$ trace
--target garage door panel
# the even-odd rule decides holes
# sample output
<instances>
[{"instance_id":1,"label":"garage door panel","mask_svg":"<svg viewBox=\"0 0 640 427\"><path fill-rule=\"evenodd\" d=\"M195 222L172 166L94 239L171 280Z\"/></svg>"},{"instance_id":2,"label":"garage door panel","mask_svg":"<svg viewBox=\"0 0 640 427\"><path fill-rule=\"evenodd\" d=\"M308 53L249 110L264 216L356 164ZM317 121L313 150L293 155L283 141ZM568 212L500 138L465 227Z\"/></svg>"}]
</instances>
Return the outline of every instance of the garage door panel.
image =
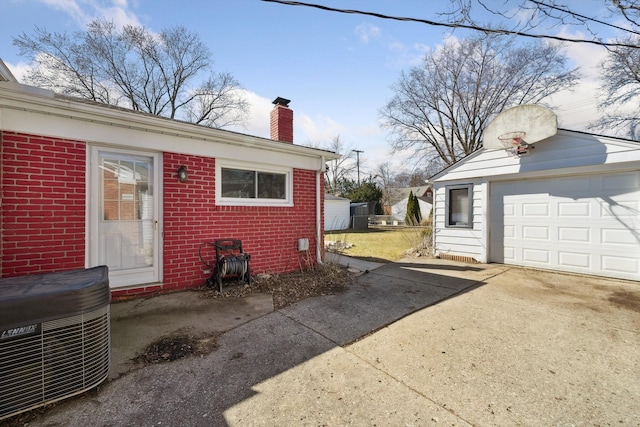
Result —
<instances>
[{"instance_id":1,"label":"garage door panel","mask_svg":"<svg viewBox=\"0 0 640 427\"><path fill-rule=\"evenodd\" d=\"M575 252L558 251L558 262L559 266L570 267L576 267L581 268L588 269L592 268L592 258L590 254Z\"/></svg>"},{"instance_id":2,"label":"garage door panel","mask_svg":"<svg viewBox=\"0 0 640 427\"><path fill-rule=\"evenodd\" d=\"M589 175L570 177L496 183L491 185L489 260L511 264L538 267L636 280L640 280L640 172L605 175Z\"/></svg>"},{"instance_id":3,"label":"garage door panel","mask_svg":"<svg viewBox=\"0 0 640 427\"><path fill-rule=\"evenodd\" d=\"M603 228L600 230L601 236L601 243L607 245L605 244L620 246L618 245L623 245L633 247L640 245L640 243L638 240L638 236L628 229L623 229Z\"/></svg>"},{"instance_id":4,"label":"garage door panel","mask_svg":"<svg viewBox=\"0 0 640 427\"><path fill-rule=\"evenodd\" d=\"M522 227L523 234L523 238L527 239L531 239L549 241L550 235L550 231L548 226L534 226L528 225Z\"/></svg>"},{"instance_id":5,"label":"garage door panel","mask_svg":"<svg viewBox=\"0 0 640 427\"><path fill-rule=\"evenodd\" d=\"M549 203L545 202L541 203L522 203L522 215L526 217L548 217L550 214L550 210Z\"/></svg>"},{"instance_id":6,"label":"garage door panel","mask_svg":"<svg viewBox=\"0 0 640 427\"><path fill-rule=\"evenodd\" d=\"M503 261L501 262L507 263L511 263L515 262L516 258L515 252L514 248L510 247L505 247L503 250Z\"/></svg>"},{"instance_id":7,"label":"garage door panel","mask_svg":"<svg viewBox=\"0 0 640 427\"><path fill-rule=\"evenodd\" d=\"M587 227L568 227L558 226L558 238L560 241L576 243L590 243L592 240L591 236L592 230Z\"/></svg>"},{"instance_id":8,"label":"garage door panel","mask_svg":"<svg viewBox=\"0 0 640 427\"><path fill-rule=\"evenodd\" d=\"M572 202L569 201L565 202L557 202L558 210L558 216L562 218L563 217L587 217L591 216L591 205L589 201L580 201Z\"/></svg>"},{"instance_id":9,"label":"garage door panel","mask_svg":"<svg viewBox=\"0 0 640 427\"><path fill-rule=\"evenodd\" d=\"M603 255L601 259L602 261L602 270L615 274L623 273L634 274L638 273L640 270L640 261L636 258Z\"/></svg>"},{"instance_id":10,"label":"garage door panel","mask_svg":"<svg viewBox=\"0 0 640 427\"><path fill-rule=\"evenodd\" d=\"M524 248L522 251L522 260L525 262L539 264L548 267L550 260L550 251L545 249Z\"/></svg>"},{"instance_id":11,"label":"garage door panel","mask_svg":"<svg viewBox=\"0 0 640 427\"><path fill-rule=\"evenodd\" d=\"M504 228L504 238L515 238L516 236L516 227L512 225L505 225Z\"/></svg>"},{"instance_id":12,"label":"garage door panel","mask_svg":"<svg viewBox=\"0 0 640 427\"><path fill-rule=\"evenodd\" d=\"M506 203L504 204L503 213L505 217L514 217L516 213L515 206L513 203Z\"/></svg>"},{"instance_id":13,"label":"garage door panel","mask_svg":"<svg viewBox=\"0 0 640 427\"><path fill-rule=\"evenodd\" d=\"M640 201L632 200L618 200L620 201L611 200L610 202L614 205L602 203L600 207L600 216L604 218L623 218L629 221L630 224L638 225L638 217L640 214Z\"/></svg>"}]
</instances>

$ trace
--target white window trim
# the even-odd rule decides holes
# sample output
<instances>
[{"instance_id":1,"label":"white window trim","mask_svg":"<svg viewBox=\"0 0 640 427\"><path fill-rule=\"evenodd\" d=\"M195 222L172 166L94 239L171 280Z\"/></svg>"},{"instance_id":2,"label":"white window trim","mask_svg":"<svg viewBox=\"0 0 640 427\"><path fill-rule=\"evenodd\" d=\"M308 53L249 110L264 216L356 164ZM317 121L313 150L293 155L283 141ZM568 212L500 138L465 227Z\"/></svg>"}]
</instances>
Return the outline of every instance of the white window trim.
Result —
<instances>
[{"instance_id":1,"label":"white window trim","mask_svg":"<svg viewBox=\"0 0 640 427\"><path fill-rule=\"evenodd\" d=\"M289 207L293 207L293 168L289 168L270 165L266 165L254 163L216 159L215 191L216 197L216 204L220 206L268 206ZM239 169L253 171L271 173L285 174L286 198L282 199L246 198L238 198L222 197L222 168Z\"/></svg>"},{"instance_id":2,"label":"white window trim","mask_svg":"<svg viewBox=\"0 0 640 427\"><path fill-rule=\"evenodd\" d=\"M473 229L473 184L462 184L458 185L445 186L445 216L445 227L450 228L456 228ZM450 211L451 207L450 194L451 190L459 190L461 189L466 189L468 193L468 203L469 203L467 215L467 224L450 224Z\"/></svg>"}]
</instances>

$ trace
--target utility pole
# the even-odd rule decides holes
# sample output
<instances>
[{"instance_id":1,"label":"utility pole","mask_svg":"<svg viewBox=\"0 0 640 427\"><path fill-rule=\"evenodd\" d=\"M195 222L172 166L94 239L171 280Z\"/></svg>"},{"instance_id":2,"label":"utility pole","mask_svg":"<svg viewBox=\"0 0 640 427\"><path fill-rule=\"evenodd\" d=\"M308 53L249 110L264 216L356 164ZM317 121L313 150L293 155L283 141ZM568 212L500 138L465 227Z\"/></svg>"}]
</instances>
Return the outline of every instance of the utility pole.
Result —
<instances>
[{"instance_id":1,"label":"utility pole","mask_svg":"<svg viewBox=\"0 0 640 427\"><path fill-rule=\"evenodd\" d=\"M360 165L359 157L360 153L361 153L365 152L363 150L359 150L353 149L355 150L351 150L356 153L357 157L357 179L358 187L360 184L360 172L359 163Z\"/></svg>"}]
</instances>

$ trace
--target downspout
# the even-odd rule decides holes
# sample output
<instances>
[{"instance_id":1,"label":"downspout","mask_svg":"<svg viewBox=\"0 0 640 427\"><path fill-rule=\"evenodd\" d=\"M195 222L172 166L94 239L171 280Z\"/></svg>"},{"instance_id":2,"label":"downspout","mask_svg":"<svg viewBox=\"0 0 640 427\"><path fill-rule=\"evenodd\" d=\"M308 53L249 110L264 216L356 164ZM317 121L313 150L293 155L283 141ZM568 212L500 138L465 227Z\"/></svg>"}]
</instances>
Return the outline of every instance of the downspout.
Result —
<instances>
[{"instance_id":1,"label":"downspout","mask_svg":"<svg viewBox=\"0 0 640 427\"><path fill-rule=\"evenodd\" d=\"M323 224L321 224L322 215L321 206L321 198L323 195L321 192L321 181L322 175L325 171L325 157L321 155L321 162L320 169L316 171L316 228L317 232L316 241L316 257L318 265L323 265L322 257L323 253L322 240L322 236Z\"/></svg>"}]
</instances>

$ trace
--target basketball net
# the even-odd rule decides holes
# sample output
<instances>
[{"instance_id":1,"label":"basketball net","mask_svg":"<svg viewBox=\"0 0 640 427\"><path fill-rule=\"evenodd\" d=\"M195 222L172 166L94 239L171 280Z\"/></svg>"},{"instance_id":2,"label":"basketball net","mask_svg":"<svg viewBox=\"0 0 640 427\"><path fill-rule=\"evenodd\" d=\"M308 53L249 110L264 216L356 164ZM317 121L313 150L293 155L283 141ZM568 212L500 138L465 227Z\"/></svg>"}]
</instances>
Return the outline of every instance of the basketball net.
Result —
<instances>
[{"instance_id":1,"label":"basketball net","mask_svg":"<svg viewBox=\"0 0 640 427\"><path fill-rule=\"evenodd\" d=\"M498 138L504 149L508 154L514 157L518 157L525 156L529 154L529 145L524 140L525 135L526 137L526 132L522 131L517 131L513 132L509 132L501 135Z\"/></svg>"}]
</instances>

